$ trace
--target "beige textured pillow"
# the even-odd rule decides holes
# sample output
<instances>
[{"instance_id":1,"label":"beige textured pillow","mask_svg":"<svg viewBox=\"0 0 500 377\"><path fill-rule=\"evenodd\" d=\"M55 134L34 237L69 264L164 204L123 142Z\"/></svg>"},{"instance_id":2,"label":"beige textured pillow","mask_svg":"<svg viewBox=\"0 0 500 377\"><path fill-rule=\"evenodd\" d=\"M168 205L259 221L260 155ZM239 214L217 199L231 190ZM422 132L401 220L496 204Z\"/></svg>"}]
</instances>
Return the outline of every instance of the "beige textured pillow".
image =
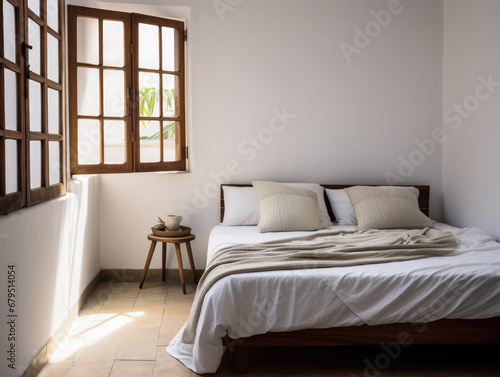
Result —
<instances>
[{"instance_id":1,"label":"beige textured pillow","mask_svg":"<svg viewBox=\"0 0 500 377\"><path fill-rule=\"evenodd\" d=\"M389 229L394 228L405 229L433 227L432 221L420 211L417 200L412 192L399 188L384 188L361 186L356 186L345 189L353 205L358 221L359 230L370 229Z\"/></svg>"},{"instance_id":2,"label":"beige textured pillow","mask_svg":"<svg viewBox=\"0 0 500 377\"><path fill-rule=\"evenodd\" d=\"M322 221L318 204L317 195L314 191L302 188L295 187L273 182L257 181L252 183L255 189L259 205L260 212L259 231L264 232L295 231L306 231L322 229L326 228Z\"/></svg>"}]
</instances>

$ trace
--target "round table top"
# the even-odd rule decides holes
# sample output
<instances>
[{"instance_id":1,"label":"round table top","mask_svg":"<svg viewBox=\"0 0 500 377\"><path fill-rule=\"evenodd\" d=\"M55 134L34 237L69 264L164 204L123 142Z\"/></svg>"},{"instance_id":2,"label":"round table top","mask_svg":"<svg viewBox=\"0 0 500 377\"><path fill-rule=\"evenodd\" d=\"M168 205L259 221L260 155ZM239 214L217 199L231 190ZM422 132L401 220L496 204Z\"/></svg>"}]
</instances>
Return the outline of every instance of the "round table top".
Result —
<instances>
[{"instance_id":1,"label":"round table top","mask_svg":"<svg viewBox=\"0 0 500 377\"><path fill-rule=\"evenodd\" d=\"M189 242L195 239L195 235L191 234L186 236L176 237L165 237L157 236L151 233L147 237L149 240L158 242L179 243Z\"/></svg>"}]
</instances>

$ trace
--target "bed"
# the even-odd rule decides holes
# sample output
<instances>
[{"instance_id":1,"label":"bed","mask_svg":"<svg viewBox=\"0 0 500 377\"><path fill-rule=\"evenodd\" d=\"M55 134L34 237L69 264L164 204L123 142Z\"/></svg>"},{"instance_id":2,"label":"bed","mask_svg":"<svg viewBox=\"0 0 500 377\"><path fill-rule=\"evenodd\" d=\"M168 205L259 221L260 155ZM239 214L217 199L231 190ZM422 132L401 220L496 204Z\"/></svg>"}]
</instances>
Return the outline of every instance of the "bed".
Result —
<instances>
[{"instance_id":1,"label":"bed","mask_svg":"<svg viewBox=\"0 0 500 377\"><path fill-rule=\"evenodd\" d=\"M226 347L233 351L236 371L245 372L248 366L248 347L291 346L363 345L399 342L428 344L437 343L500 343L500 244L478 229L460 229L437 223L436 228L455 233L461 242L458 250L447 256L372 265L286 271L253 272L225 277L216 283L205 297L194 344L182 344L183 328L167 348L168 352L197 373L212 373L216 371ZM229 245L250 242L264 242L302 234L306 232L259 233L256 226L233 227L220 225L213 228L208 245L208 260L216 250ZM420 193L418 202L422 212L428 214L429 186L416 186ZM221 190L221 222L224 215L224 196ZM335 225L324 231L338 228L348 230L354 227ZM326 188L339 189L349 186L333 185L321 185ZM329 201L325 200L329 213L333 217Z\"/></svg>"}]
</instances>

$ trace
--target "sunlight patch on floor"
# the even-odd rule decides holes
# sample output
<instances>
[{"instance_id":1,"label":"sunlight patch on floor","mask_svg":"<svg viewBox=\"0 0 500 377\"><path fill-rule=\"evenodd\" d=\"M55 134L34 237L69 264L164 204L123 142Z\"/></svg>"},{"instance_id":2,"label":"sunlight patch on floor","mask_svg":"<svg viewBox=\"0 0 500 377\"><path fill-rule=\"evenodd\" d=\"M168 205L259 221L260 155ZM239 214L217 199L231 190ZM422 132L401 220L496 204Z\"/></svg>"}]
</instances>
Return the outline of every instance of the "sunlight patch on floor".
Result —
<instances>
[{"instance_id":1,"label":"sunlight patch on floor","mask_svg":"<svg viewBox=\"0 0 500 377\"><path fill-rule=\"evenodd\" d=\"M90 346L110 336L120 329L132 323L134 319L143 316L145 312L137 312L133 313L126 313L122 314L116 313L96 314L79 317L76 319L68 334L58 348L51 359L51 362L59 362L70 357L80 350L81 346Z\"/></svg>"}]
</instances>

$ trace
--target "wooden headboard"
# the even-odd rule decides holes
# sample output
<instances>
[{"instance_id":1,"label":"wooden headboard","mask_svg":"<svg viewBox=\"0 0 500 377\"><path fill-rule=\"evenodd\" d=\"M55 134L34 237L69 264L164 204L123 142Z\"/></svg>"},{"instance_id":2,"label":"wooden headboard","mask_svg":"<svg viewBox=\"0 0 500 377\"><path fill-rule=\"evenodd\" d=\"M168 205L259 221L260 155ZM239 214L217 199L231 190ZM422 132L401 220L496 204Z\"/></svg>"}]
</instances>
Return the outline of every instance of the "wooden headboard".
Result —
<instances>
[{"instance_id":1,"label":"wooden headboard","mask_svg":"<svg viewBox=\"0 0 500 377\"><path fill-rule=\"evenodd\" d=\"M409 185L405 187L416 187L419 191L419 205L420 209L425 215L429 216L429 206L430 186L426 185ZM220 220L222 223L224 216L224 195L223 186L246 187L251 187L251 184L221 184L220 203ZM339 185L321 184L324 188L333 189L343 189L355 185ZM334 221L335 219L333 212L325 191L324 195L325 197L325 202L331 219ZM375 186L373 185L364 185L367 186Z\"/></svg>"}]
</instances>

